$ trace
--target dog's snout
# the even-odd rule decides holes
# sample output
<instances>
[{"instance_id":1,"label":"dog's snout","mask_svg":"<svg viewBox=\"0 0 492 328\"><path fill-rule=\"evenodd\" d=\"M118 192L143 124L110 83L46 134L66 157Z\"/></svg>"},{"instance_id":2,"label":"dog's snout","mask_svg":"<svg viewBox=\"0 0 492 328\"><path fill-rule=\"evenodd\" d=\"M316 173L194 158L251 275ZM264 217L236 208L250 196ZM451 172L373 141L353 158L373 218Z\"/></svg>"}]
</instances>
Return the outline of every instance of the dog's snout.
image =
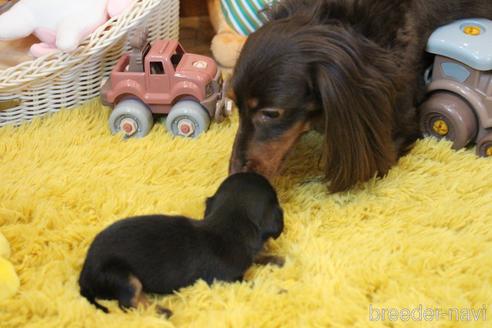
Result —
<instances>
[{"instance_id":1,"label":"dog's snout","mask_svg":"<svg viewBox=\"0 0 492 328\"><path fill-rule=\"evenodd\" d=\"M231 165L229 170L229 174L231 175L237 173L251 172L255 172L266 176L267 175L261 164L257 161L249 159L247 160L234 159L236 160L231 161Z\"/></svg>"},{"instance_id":2,"label":"dog's snout","mask_svg":"<svg viewBox=\"0 0 492 328\"><path fill-rule=\"evenodd\" d=\"M244 149L240 146L241 144L240 139L241 141L241 134L238 132L235 139L233 147L229 164L229 175L235 174L236 173L245 172L246 160L246 155Z\"/></svg>"},{"instance_id":3,"label":"dog's snout","mask_svg":"<svg viewBox=\"0 0 492 328\"><path fill-rule=\"evenodd\" d=\"M229 171L229 175L235 174L237 173L246 172L248 171L247 166L242 160L238 159L232 159L230 163Z\"/></svg>"}]
</instances>

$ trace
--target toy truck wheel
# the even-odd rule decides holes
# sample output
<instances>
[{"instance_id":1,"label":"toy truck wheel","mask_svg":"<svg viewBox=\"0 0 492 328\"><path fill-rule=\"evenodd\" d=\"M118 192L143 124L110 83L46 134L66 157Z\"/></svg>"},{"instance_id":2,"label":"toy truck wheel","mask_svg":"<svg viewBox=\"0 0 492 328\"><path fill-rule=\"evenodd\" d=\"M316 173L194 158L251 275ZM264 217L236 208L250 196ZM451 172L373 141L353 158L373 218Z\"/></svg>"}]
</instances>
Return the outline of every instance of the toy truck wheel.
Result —
<instances>
[{"instance_id":1,"label":"toy truck wheel","mask_svg":"<svg viewBox=\"0 0 492 328\"><path fill-rule=\"evenodd\" d=\"M176 103L172 108L166 119L166 126L169 132L175 136L179 136L195 138L196 137L207 130L210 124L210 117L206 110L197 102L190 100L183 100Z\"/></svg>"},{"instance_id":2,"label":"toy truck wheel","mask_svg":"<svg viewBox=\"0 0 492 328\"><path fill-rule=\"evenodd\" d=\"M477 120L473 111L469 104L460 97L448 92L438 92L431 95L432 96L420 106L420 124L422 132L426 136L432 136L440 139L445 138L453 142L453 149L459 149L465 147L475 136L477 132Z\"/></svg>"},{"instance_id":3,"label":"toy truck wheel","mask_svg":"<svg viewBox=\"0 0 492 328\"><path fill-rule=\"evenodd\" d=\"M491 157L492 155L492 133L489 133L479 140L476 147L476 152L478 156L483 157Z\"/></svg>"},{"instance_id":4,"label":"toy truck wheel","mask_svg":"<svg viewBox=\"0 0 492 328\"><path fill-rule=\"evenodd\" d=\"M146 136L150 131L153 125L153 118L152 114L146 105L138 99L124 99L117 104L111 114L109 120L110 128L113 134L123 132L125 137L126 138L135 137L137 138Z\"/></svg>"}]
</instances>

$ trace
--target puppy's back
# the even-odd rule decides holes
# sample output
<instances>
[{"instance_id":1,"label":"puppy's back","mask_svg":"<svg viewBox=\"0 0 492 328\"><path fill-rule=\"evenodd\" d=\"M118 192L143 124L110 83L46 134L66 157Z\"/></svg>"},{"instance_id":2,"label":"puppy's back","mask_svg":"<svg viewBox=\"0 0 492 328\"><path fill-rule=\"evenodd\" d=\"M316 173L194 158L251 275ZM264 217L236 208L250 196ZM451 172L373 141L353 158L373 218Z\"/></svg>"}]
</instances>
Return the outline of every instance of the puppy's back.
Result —
<instances>
[{"instance_id":1,"label":"puppy's back","mask_svg":"<svg viewBox=\"0 0 492 328\"><path fill-rule=\"evenodd\" d=\"M166 293L173 290L161 290L166 288L161 281L156 281L155 277L161 274L169 275L173 268L182 267L184 259L190 256L189 251L196 249L194 245L199 238L197 230L193 221L187 218L179 216L150 215L150 216L133 217L119 221L111 225L96 236L88 251L79 280L80 288L90 295L94 294L103 298L112 298L111 295L105 296L108 282L103 277L106 270L129 272L139 278L147 289L160 289L153 292Z\"/></svg>"}]
</instances>

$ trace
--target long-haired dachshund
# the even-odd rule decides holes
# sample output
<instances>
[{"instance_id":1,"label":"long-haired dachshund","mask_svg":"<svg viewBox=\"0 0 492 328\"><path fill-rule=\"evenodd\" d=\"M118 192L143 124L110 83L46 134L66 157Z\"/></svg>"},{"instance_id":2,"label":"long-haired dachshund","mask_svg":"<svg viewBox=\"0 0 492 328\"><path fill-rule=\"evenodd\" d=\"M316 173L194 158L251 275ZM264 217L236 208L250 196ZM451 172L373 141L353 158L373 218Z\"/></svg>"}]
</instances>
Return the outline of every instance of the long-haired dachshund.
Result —
<instances>
[{"instance_id":1,"label":"long-haired dachshund","mask_svg":"<svg viewBox=\"0 0 492 328\"><path fill-rule=\"evenodd\" d=\"M240 173L229 177L221 185L213 197L207 199L204 220L194 220L180 216L153 215L130 218L116 222L98 234L90 247L79 278L80 293L99 309L108 312L107 308L97 303L96 299L117 299L120 307L124 309L147 303L145 293L167 294L193 283L200 278L210 284L215 280L230 281L242 280L244 272L254 263L283 265L282 258L274 256L258 255L269 238L278 238L283 229L283 213L273 188L265 178L254 173ZM171 315L169 310L160 308L163 314Z\"/></svg>"},{"instance_id":2,"label":"long-haired dachshund","mask_svg":"<svg viewBox=\"0 0 492 328\"><path fill-rule=\"evenodd\" d=\"M347 190L358 182L366 181L376 175L383 176L397 162L398 158L408 152L420 134L418 127L416 107L424 98L424 72L433 59L424 52L429 35L438 27L460 18L479 17L492 18L492 0L282 0L269 11L270 21L249 37L239 57L233 77L233 87L241 119L233 148L229 172L256 171L270 178L277 173L288 152L304 132L313 129L324 132L324 158L325 174L332 192Z\"/></svg>"}]
</instances>

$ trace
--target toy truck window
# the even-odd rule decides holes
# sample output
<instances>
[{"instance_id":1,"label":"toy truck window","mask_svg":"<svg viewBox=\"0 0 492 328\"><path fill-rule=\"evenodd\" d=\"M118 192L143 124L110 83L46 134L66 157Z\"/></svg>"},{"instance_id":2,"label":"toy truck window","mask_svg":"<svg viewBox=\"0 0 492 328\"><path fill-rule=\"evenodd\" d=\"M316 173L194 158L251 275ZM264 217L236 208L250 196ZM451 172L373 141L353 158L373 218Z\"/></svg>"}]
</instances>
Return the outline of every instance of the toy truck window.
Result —
<instances>
[{"instance_id":1,"label":"toy truck window","mask_svg":"<svg viewBox=\"0 0 492 328\"><path fill-rule=\"evenodd\" d=\"M151 62L150 64L151 74L154 75L161 75L165 74L163 63L159 61L160 62Z\"/></svg>"},{"instance_id":2,"label":"toy truck window","mask_svg":"<svg viewBox=\"0 0 492 328\"><path fill-rule=\"evenodd\" d=\"M451 62L447 62L441 64L442 69L444 74L449 77L457 81L462 83L466 81L469 77L471 75L470 71L465 68L464 66Z\"/></svg>"},{"instance_id":3,"label":"toy truck window","mask_svg":"<svg viewBox=\"0 0 492 328\"><path fill-rule=\"evenodd\" d=\"M181 60L182 56L182 54L175 54L171 56L171 61L173 65L174 69L176 69L178 65Z\"/></svg>"},{"instance_id":4,"label":"toy truck window","mask_svg":"<svg viewBox=\"0 0 492 328\"><path fill-rule=\"evenodd\" d=\"M184 54L184 51L181 46L178 45L175 52L171 57L171 62L173 65L174 69L176 69Z\"/></svg>"}]
</instances>

